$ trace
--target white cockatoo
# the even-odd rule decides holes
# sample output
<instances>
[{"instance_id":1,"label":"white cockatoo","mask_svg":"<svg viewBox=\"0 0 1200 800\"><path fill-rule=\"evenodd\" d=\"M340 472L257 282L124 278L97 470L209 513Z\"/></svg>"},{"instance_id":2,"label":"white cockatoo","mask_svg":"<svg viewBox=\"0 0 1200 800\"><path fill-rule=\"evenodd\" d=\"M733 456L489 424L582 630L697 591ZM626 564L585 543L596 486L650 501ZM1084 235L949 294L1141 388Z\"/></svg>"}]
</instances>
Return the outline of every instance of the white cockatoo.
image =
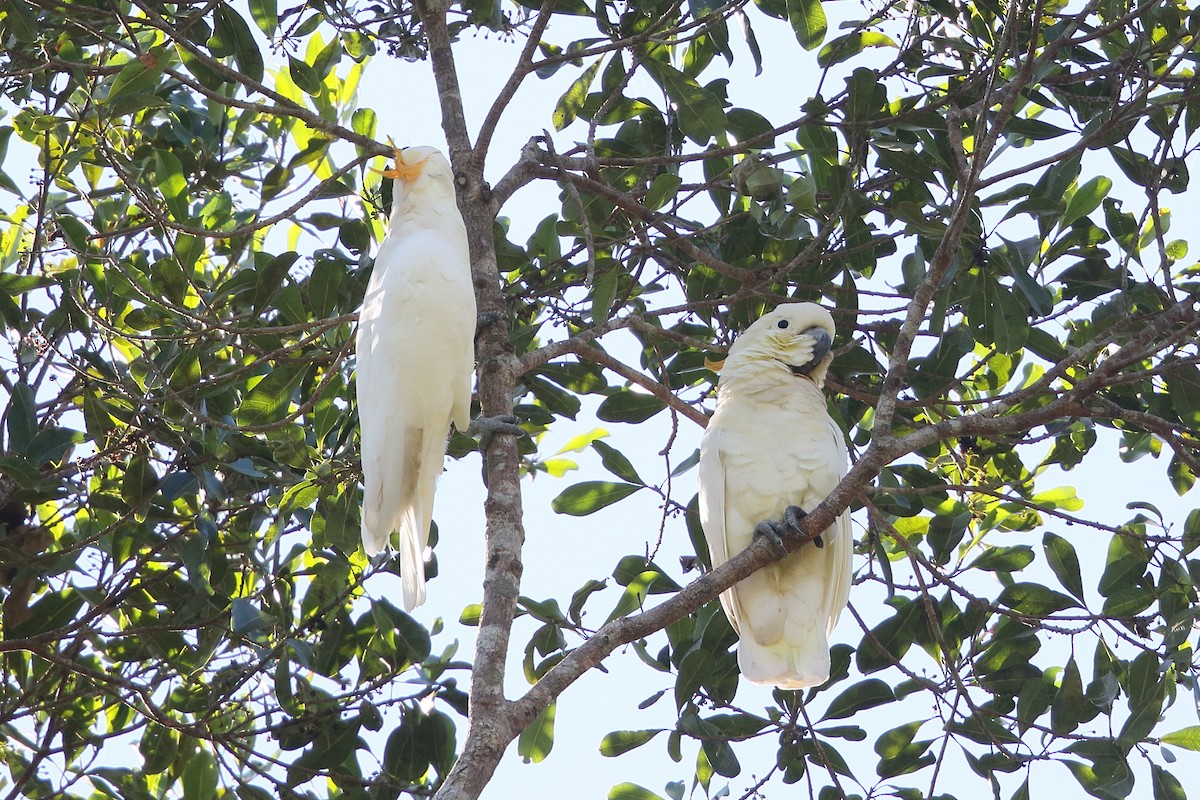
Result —
<instances>
[{"instance_id":1,"label":"white cockatoo","mask_svg":"<svg viewBox=\"0 0 1200 800\"><path fill-rule=\"evenodd\" d=\"M842 433L829 415L822 389L829 362L835 323L827 309L812 303L783 304L754 322L733 344L721 370L716 407L701 442L699 466L699 510L714 569L750 545L755 535L777 536L827 497L846 473L848 457ZM740 637L738 660L742 674L753 683L794 690L826 681L830 668L828 639L848 599L853 543L848 510L815 541L746 577L721 595L722 608Z\"/></svg>"},{"instance_id":2,"label":"white cockatoo","mask_svg":"<svg viewBox=\"0 0 1200 800\"><path fill-rule=\"evenodd\" d=\"M394 168L382 173L394 179L392 213L360 311L357 338L357 397L360 420L363 482L362 537L364 549L370 556L389 544L392 532L398 532L403 601L407 611L425 602L425 559L437 480L442 471L450 422L465 433L469 423L476 323L476 305L465 226L456 203L452 166L434 147L397 148Z\"/></svg>"}]
</instances>

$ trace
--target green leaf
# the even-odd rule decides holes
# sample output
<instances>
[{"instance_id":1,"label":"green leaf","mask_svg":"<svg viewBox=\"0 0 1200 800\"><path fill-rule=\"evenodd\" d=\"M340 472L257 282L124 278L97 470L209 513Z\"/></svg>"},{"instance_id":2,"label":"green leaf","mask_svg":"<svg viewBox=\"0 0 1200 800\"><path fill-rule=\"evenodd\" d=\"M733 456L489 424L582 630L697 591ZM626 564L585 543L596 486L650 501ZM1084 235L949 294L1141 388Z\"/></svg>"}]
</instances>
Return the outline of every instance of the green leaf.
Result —
<instances>
[{"instance_id":1,"label":"green leaf","mask_svg":"<svg viewBox=\"0 0 1200 800\"><path fill-rule=\"evenodd\" d=\"M1083 602L1084 596L1079 559L1073 546L1067 539L1048 531L1043 538L1043 548L1049 565L1061 584L1079 600Z\"/></svg>"},{"instance_id":2,"label":"green leaf","mask_svg":"<svg viewBox=\"0 0 1200 800\"><path fill-rule=\"evenodd\" d=\"M1021 582L1012 584L1003 590L997 602L1020 613L1036 617L1043 617L1068 608L1079 607L1079 603L1070 597L1035 583Z\"/></svg>"},{"instance_id":3,"label":"green leaf","mask_svg":"<svg viewBox=\"0 0 1200 800\"><path fill-rule=\"evenodd\" d=\"M543 709L521 733L518 739L518 753L526 763L539 763L547 757L552 749L554 741L554 727L556 712L556 703L551 703L547 708Z\"/></svg>"},{"instance_id":4,"label":"green leaf","mask_svg":"<svg viewBox=\"0 0 1200 800\"><path fill-rule=\"evenodd\" d=\"M821 720L839 719L851 716L859 711L895 701L896 697L891 687L882 680L871 678L855 684L841 693L831 702Z\"/></svg>"},{"instance_id":5,"label":"green leaf","mask_svg":"<svg viewBox=\"0 0 1200 800\"><path fill-rule=\"evenodd\" d=\"M170 151L159 149L154 150L156 184L171 215L177 221L187 221L189 217L188 198L188 185L180 160Z\"/></svg>"},{"instance_id":6,"label":"green leaf","mask_svg":"<svg viewBox=\"0 0 1200 800\"><path fill-rule=\"evenodd\" d=\"M22 380L14 385L7 410L6 427L8 436L7 449L22 455L26 455L37 432L36 405L32 388Z\"/></svg>"},{"instance_id":7,"label":"green leaf","mask_svg":"<svg viewBox=\"0 0 1200 800\"><path fill-rule=\"evenodd\" d=\"M732 748L728 742L718 739L704 739L701 744L702 750L716 774L729 778L736 777L741 772L741 766Z\"/></svg>"},{"instance_id":8,"label":"green leaf","mask_svg":"<svg viewBox=\"0 0 1200 800\"><path fill-rule=\"evenodd\" d=\"M639 580L644 580L649 572L651 580L647 587L647 594L659 594L677 592L682 588L657 565L653 562L648 563L645 556L639 555L629 555L621 558L611 574L618 585L627 586Z\"/></svg>"},{"instance_id":9,"label":"green leaf","mask_svg":"<svg viewBox=\"0 0 1200 800\"><path fill-rule=\"evenodd\" d=\"M240 427L253 427L270 424L279 421L285 414L291 403L293 395L304 376L305 370L299 366L277 367L266 374L246 395L237 409L235 419Z\"/></svg>"},{"instance_id":10,"label":"green leaf","mask_svg":"<svg viewBox=\"0 0 1200 800\"><path fill-rule=\"evenodd\" d=\"M599 271L593 282L591 292L592 303L591 314L593 323L600 324L608 320L612 312L612 308L616 295L620 270L614 265Z\"/></svg>"},{"instance_id":11,"label":"green leaf","mask_svg":"<svg viewBox=\"0 0 1200 800\"><path fill-rule=\"evenodd\" d=\"M626 482L641 485L645 485L630 461L625 455L603 441L593 440L591 444L592 448L601 455L602 465L615 476Z\"/></svg>"},{"instance_id":12,"label":"green leaf","mask_svg":"<svg viewBox=\"0 0 1200 800\"><path fill-rule=\"evenodd\" d=\"M231 630L235 633L245 636L267 628L271 625L271 619L260 611L254 603L247 598L233 598L231 605Z\"/></svg>"},{"instance_id":13,"label":"green leaf","mask_svg":"<svg viewBox=\"0 0 1200 800\"><path fill-rule=\"evenodd\" d=\"M466 626L475 627L479 626L482 613L482 604L468 604L460 614L459 622Z\"/></svg>"},{"instance_id":14,"label":"green leaf","mask_svg":"<svg viewBox=\"0 0 1200 800\"><path fill-rule=\"evenodd\" d=\"M607 796L608 800L665 800L660 796L636 784L627 782L613 786Z\"/></svg>"},{"instance_id":15,"label":"green leaf","mask_svg":"<svg viewBox=\"0 0 1200 800\"><path fill-rule=\"evenodd\" d=\"M817 58L818 65L823 68L848 60L869 47L887 47L898 48L896 42L890 37L876 31L864 31L849 34L836 38L821 48Z\"/></svg>"},{"instance_id":16,"label":"green leaf","mask_svg":"<svg viewBox=\"0 0 1200 800\"><path fill-rule=\"evenodd\" d=\"M618 756L644 745L656 737L663 729L646 729L648 730L613 731L603 737L600 747L600 752L603 756L610 757Z\"/></svg>"},{"instance_id":17,"label":"green leaf","mask_svg":"<svg viewBox=\"0 0 1200 800\"><path fill-rule=\"evenodd\" d=\"M142 772L148 775L160 774L168 769L175 760L178 749L180 737L178 731L155 722L149 721L139 743L139 749L143 758Z\"/></svg>"},{"instance_id":18,"label":"green leaf","mask_svg":"<svg viewBox=\"0 0 1200 800\"><path fill-rule=\"evenodd\" d=\"M1118 590L1132 588L1145 574L1149 556L1144 543L1134 534L1118 533L1112 536L1109 543L1105 568L1098 585L1099 594L1107 596Z\"/></svg>"},{"instance_id":19,"label":"green leaf","mask_svg":"<svg viewBox=\"0 0 1200 800\"><path fill-rule=\"evenodd\" d=\"M574 121L587 100L589 89L599 71L602 61L598 59L582 73L559 99L552 114L552 121L556 131L561 131Z\"/></svg>"},{"instance_id":20,"label":"green leaf","mask_svg":"<svg viewBox=\"0 0 1200 800\"><path fill-rule=\"evenodd\" d=\"M1144 651L1137 656L1130 665L1127 676L1126 690L1129 698L1129 704L1131 711L1140 706L1150 704L1162 698L1160 671L1160 661L1157 653L1153 651Z\"/></svg>"},{"instance_id":21,"label":"green leaf","mask_svg":"<svg viewBox=\"0 0 1200 800\"><path fill-rule=\"evenodd\" d=\"M243 18L228 4L219 4L215 11L215 34L220 43L220 47L232 55L240 71L254 81L261 82L264 76L264 66L262 56L249 27Z\"/></svg>"},{"instance_id":22,"label":"green leaf","mask_svg":"<svg viewBox=\"0 0 1200 800\"><path fill-rule=\"evenodd\" d=\"M345 273L343 265L338 262L328 259L321 259L316 262L307 285L309 302L314 318L318 319L330 316L337 307L339 292Z\"/></svg>"},{"instance_id":23,"label":"green leaf","mask_svg":"<svg viewBox=\"0 0 1200 800\"><path fill-rule=\"evenodd\" d=\"M621 389L608 396L597 409L596 414L599 419L608 422L624 422L636 424L644 421L665 408L665 403L657 397L643 392L626 389Z\"/></svg>"},{"instance_id":24,"label":"green leaf","mask_svg":"<svg viewBox=\"0 0 1200 800\"><path fill-rule=\"evenodd\" d=\"M670 173L661 173L655 177L647 191L643 205L647 208L653 210L659 209L674 197L682 183L682 179L678 175Z\"/></svg>"},{"instance_id":25,"label":"green leaf","mask_svg":"<svg viewBox=\"0 0 1200 800\"><path fill-rule=\"evenodd\" d=\"M1066 209L1058 225L1060 230L1065 230L1075 221L1083 218L1099 207L1101 203L1108 194L1112 186L1112 181L1106 176L1097 176L1078 188L1068 201Z\"/></svg>"},{"instance_id":26,"label":"green leaf","mask_svg":"<svg viewBox=\"0 0 1200 800\"><path fill-rule=\"evenodd\" d=\"M1187 795L1179 781L1169 772L1158 765L1151 763L1152 778L1153 800L1187 800Z\"/></svg>"},{"instance_id":27,"label":"green leaf","mask_svg":"<svg viewBox=\"0 0 1200 800\"><path fill-rule=\"evenodd\" d=\"M252 17L259 29L270 39L274 34L278 24L277 0L249 0L249 9Z\"/></svg>"},{"instance_id":28,"label":"green leaf","mask_svg":"<svg viewBox=\"0 0 1200 800\"><path fill-rule=\"evenodd\" d=\"M1194 751L1200 751L1200 725L1186 727L1166 734L1160 737L1160 742L1171 745Z\"/></svg>"},{"instance_id":29,"label":"green leaf","mask_svg":"<svg viewBox=\"0 0 1200 800\"><path fill-rule=\"evenodd\" d=\"M4 21L8 23L7 28L9 32L13 34L18 42L32 43L38 36L38 25L37 16L30 4L24 0L9 0L5 4L5 11L6 15Z\"/></svg>"},{"instance_id":30,"label":"green leaf","mask_svg":"<svg viewBox=\"0 0 1200 800\"><path fill-rule=\"evenodd\" d=\"M918 635L918 628L923 616L922 604L912 602L904 598L896 598L893 602L897 607L896 613L871 629L870 633L864 636L856 654L856 664L860 672L867 674L889 667L902 658Z\"/></svg>"},{"instance_id":31,"label":"green leaf","mask_svg":"<svg viewBox=\"0 0 1200 800\"><path fill-rule=\"evenodd\" d=\"M1020 571L1034 561L1034 554L1032 548L1026 545L1004 547L992 547L987 550L971 563L970 568L999 572L1013 572Z\"/></svg>"},{"instance_id":32,"label":"green leaf","mask_svg":"<svg viewBox=\"0 0 1200 800\"><path fill-rule=\"evenodd\" d=\"M123 96L152 96L157 88L163 72L171 60L171 52L155 46L124 66L110 85L105 101L110 106Z\"/></svg>"},{"instance_id":33,"label":"green leaf","mask_svg":"<svg viewBox=\"0 0 1200 800\"><path fill-rule=\"evenodd\" d=\"M121 497L129 506L140 511L151 495L157 490L159 477L148 459L140 454L132 456L126 467L121 484Z\"/></svg>"},{"instance_id":34,"label":"green leaf","mask_svg":"<svg viewBox=\"0 0 1200 800\"><path fill-rule=\"evenodd\" d=\"M698 145L703 146L714 136L725 130L724 102L716 94L700 86L691 78L667 64L659 61L648 61L643 63L646 69L673 102L677 110L679 127L684 135Z\"/></svg>"},{"instance_id":35,"label":"green leaf","mask_svg":"<svg viewBox=\"0 0 1200 800\"><path fill-rule=\"evenodd\" d=\"M183 800L214 800L217 790L219 773L217 762L211 753L205 749L199 749L189 760L182 774Z\"/></svg>"},{"instance_id":36,"label":"green leaf","mask_svg":"<svg viewBox=\"0 0 1200 800\"><path fill-rule=\"evenodd\" d=\"M320 96L325 90L321 79L315 70L305 62L290 55L288 55L289 75L298 87L311 96Z\"/></svg>"},{"instance_id":37,"label":"green leaf","mask_svg":"<svg viewBox=\"0 0 1200 800\"><path fill-rule=\"evenodd\" d=\"M1080 671L1074 658L1071 658L1064 669L1060 684L1051 705L1051 729L1053 733L1061 735L1073 732L1084 720L1091 704L1084 695Z\"/></svg>"},{"instance_id":38,"label":"green leaf","mask_svg":"<svg viewBox=\"0 0 1200 800\"><path fill-rule=\"evenodd\" d=\"M405 713L402 723L394 729L389 736L385 745L382 766L385 774L390 778L408 783L414 783L427 771L428 758L421 759L421 749L418 735L419 719L415 713Z\"/></svg>"},{"instance_id":39,"label":"green leaf","mask_svg":"<svg viewBox=\"0 0 1200 800\"><path fill-rule=\"evenodd\" d=\"M570 486L558 495L551 503L551 507L556 513L577 516L587 515L620 501L643 487L635 484L601 481L589 481Z\"/></svg>"},{"instance_id":40,"label":"green leaf","mask_svg":"<svg viewBox=\"0 0 1200 800\"><path fill-rule=\"evenodd\" d=\"M820 46L824 39L827 31L827 19L821 4L821 0L786 0L788 19L799 42L806 50L812 50Z\"/></svg>"},{"instance_id":41,"label":"green leaf","mask_svg":"<svg viewBox=\"0 0 1200 800\"><path fill-rule=\"evenodd\" d=\"M375 137L377 122L377 114L373 109L367 108L359 108L354 111L351 118L351 125L354 132L362 136L371 137Z\"/></svg>"}]
</instances>

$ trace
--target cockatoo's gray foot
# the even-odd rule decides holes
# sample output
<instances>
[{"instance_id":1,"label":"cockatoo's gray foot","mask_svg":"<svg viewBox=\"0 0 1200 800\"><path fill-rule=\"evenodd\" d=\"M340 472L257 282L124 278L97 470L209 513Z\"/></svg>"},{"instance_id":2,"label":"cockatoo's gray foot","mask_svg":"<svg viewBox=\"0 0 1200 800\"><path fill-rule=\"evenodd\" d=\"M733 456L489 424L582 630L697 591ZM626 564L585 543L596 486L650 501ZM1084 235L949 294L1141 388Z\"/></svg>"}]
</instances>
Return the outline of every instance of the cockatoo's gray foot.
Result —
<instances>
[{"instance_id":1,"label":"cockatoo's gray foot","mask_svg":"<svg viewBox=\"0 0 1200 800\"><path fill-rule=\"evenodd\" d=\"M488 328L498 324L503 321L504 315L502 311L493 310L477 313L476 336Z\"/></svg>"},{"instance_id":2,"label":"cockatoo's gray foot","mask_svg":"<svg viewBox=\"0 0 1200 800\"><path fill-rule=\"evenodd\" d=\"M478 438L480 451L485 452L490 444L491 439L496 435L510 435L518 437L525 435L525 430L520 427L518 418L510 415L490 416L481 415L471 420L466 434Z\"/></svg>"},{"instance_id":3,"label":"cockatoo's gray foot","mask_svg":"<svg viewBox=\"0 0 1200 800\"><path fill-rule=\"evenodd\" d=\"M481 415L471 420L467 430L468 435L478 437L479 443L479 451L482 457L482 481L487 487L489 468L487 454L491 439L497 435L509 435L517 437L525 435L526 431L520 427L518 418L510 415L488 416Z\"/></svg>"},{"instance_id":4,"label":"cockatoo's gray foot","mask_svg":"<svg viewBox=\"0 0 1200 800\"><path fill-rule=\"evenodd\" d=\"M782 541L784 535L801 533L800 523L808 514L802 509L795 505L786 507L780 520L765 520L757 524L752 534L756 538L762 537L768 539L774 549L781 554L786 554L787 550ZM819 534L811 540L819 549L824 547L823 540Z\"/></svg>"}]
</instances>

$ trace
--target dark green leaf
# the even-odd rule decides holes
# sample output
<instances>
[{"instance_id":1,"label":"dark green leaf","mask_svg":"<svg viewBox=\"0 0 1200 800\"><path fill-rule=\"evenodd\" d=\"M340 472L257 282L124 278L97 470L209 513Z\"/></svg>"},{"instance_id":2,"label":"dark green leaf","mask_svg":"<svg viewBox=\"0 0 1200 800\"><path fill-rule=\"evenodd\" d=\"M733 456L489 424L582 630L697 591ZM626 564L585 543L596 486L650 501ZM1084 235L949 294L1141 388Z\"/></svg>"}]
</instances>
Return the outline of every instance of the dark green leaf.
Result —
<instances>
[{"instance_id":1,"label":"dark green leaf","mask_svg":"<svg viewBox=\"0 0 1200 800\"><path fill-rule=\"evenodd\" d=\"M1078 188L1068 201L1066 209L1059 223L1060 230L1065 230L1075 221L1081 219L1099 207L1101 203L1107 195L1112 186L1112 180L1104 176L1097 176Z\"/></svg>"},{"instance_id":2,"label":"dark green leaf","mask_svg":"<svg viewBox=\"0 0 1200 800\"><path fill-rule=\"evenodd\" d=\"M254 427L278 422L286 413L291 403L293 395L304 376L304 370L299 367L292 366L277 368L267 374L248 392L236 411L237 424L244 427Z\"/></svg>"},{"instance_id":3,"label":"dark green leaf","mask_svg":"<svg viewBox=\"0 0 1200 800\"><path fill-rule=\"evenodd\" d=\"M300 89L312 96L318 96L322 94L324 88L321 79L313 68L301 60L289 55L288 60L290 77Z\"/></svg>"},{"instance_id":4,"label":"dark green leaf","mask_svg":"<svg viewBox=\"0 0 1200 800\"><path fill-rule=\"evenodd\" d=\"M143 759L142 771L148 775L160 774L168 769L175 760L180 740L179 733L175 729L161 725L155 722L149 722L140 740L139 749Z\"/></svg>"},{"instance_id":5,"label":"dark green leaf","mask_svg":"<svg viewBox=\"0 0 1200 800\"><path fill-rule=\"evenodd\" d=\"M627 389L621 389L610 395L601 403L596 412L599 419L609 422L624 422L636 424L644 421L665 408L665 402L652 395Z\"/></svg>"},{"instance_id":6,"label":"dark green leaf","mask_svg":"<svg viewBox=\"0 0 1200 800\"><path fill-rule=\"evenodd\" d=\"M601 755L608 757L614 757L637 748L647 743L657 736L664 729L650 729L646 730L624 731L614 731L603 737L600 747Z\"/></svg>"},{"instance_id":7,"label":"dark green leaf","mask_svg":"<svg viewBox=\"0 0 1200 800\"><path fill-rule=\"evenodd\" d=\"M570 486L558 495L551 503L551 507L556 513L577 516L588 515L619 501L634 493L642 487L636 484L620 483L605 481L589 481Z\"/></svg>"},{"instance_id":8,"label":"dark green leaf","mask_svg":"<svg viewBox=\"0 0 1200 800\"><path fill-rule=\"evenodd\" d=\"M698 145L703 146L713 136L725 130L725 119L722 100L715 94L700 86L691 78L667 64L659 61L648 61L643 64L651 76L663 89L676 106L680 131Z\"/></svg>"},{"instance_id":9,"label":"dark green leaf","mask_svg":"<svg viewBox=\"0 0 1200 800\"><path fill-rule=\"evenodd\" d=\"M213 800L216 796L219 774L217 762L211 753L206 749L200 749L192 755L182 773L183 800Z\"/></svg>"},{"instance_id":10,"label":"dark green leaf","mask_svg":"<svg viewBox=\"0 0 1200 800\"><path fill-rule=\"evenodd\" d=\"M1026 545L1007 547L991 547L971 563L970 568L980 569L999 572L1013 572L1020 571L1034 561L1034 554L1032 548Z\"/></svg>"},{"instance_id":11,"label":"dark green leaf","mask_svg":"<svg viewBox=\"0 0 1200 800\"><path fill-rule=\"evenodd\" d=\"M644 485L644 481L641 480L632 464L627 457L617 450L603 441L595 440L591 445L601 456L603 466L614 475L624 481L635 484Z\"/></svg>"},{"instance_id":12,"label":"dark green leaf","mask_svg":"<svg viewBox=\"0 0 1200 800\"><path fill-rule=\"evenodd\" d=\"M1043 538L1043 547L1049 565L1062 585L1081 602L1084 598L1079 559L1072 545L1067 539L1048 531Z\"/></svg>"},{"instance_id":13,"label":"dark green leaf","mask_svg":"<svg viewBox=\"0 0 1200 800\"><path fill-rule=\"evenodd\" d=\"M1051 707L1051 731L1060 735L1073 732L1085 719L1090 703L1084 695L1080 672L1075 659L1071 657L1063 672L1060 685L1054 697Z\"/></svg>"},{"instance_id":14,"label":"dark green leaf","mask_svg":"<svg viewBox=\"0 0 1200 800\"><path fill-rule=\"evenodd\" d=\"M22 381L14 385L7 410L6 426L8 435L8 449L18 454L26 455L37 432L36 404L31 386Z\"/></svg>"},{"instance_id":15,"label":"dark green leaf","mask_svg":"<svg viewBox=\"0 0 1200 800\"><path fill-rule=\"evenodd\" d=\"M877 625L865 636L856 653L856 665L861 672L868 674L888 667L899 661L920 633L919 625L924 622L922 605L903 598L896 598L894 602L898 608L895 614Z\"/></svg>"},{"instance_id":16,"label":"dark green leaf","mask_svg":"<svg viewBox=\"0 0 1200 800\"><path fill-rule=\"evenodd\" d=\"M1105 568L1098 585L1099 594L1107 596L1120 589L1130 589L1145 574L1148 557L1144 543L1134 534L1118 533L1112 536L1109 543Z\"/></svg>"},{"instance_id":17,"label":"dark green leaf","mask_svg":"<svg viewBox=\"0 0 1200 800\"><path fill-rule=\"evenodd\" d=\"M262 82L264 74L263 59L253 35L245 20L229 5L221 4L216 7L215 17L216 25L215 30L223 45L232 55L240 71L252 80Z\"/></svg>"},{"instance_id":18,"label":"dark green leaf","mask_svg":"<svg viewBox=\"0 0 1200 800\"><path fill-rule=\"evenodd\" d=\"M252 17L259 28L269 39L273 36L278 24L277 0L249 0L249 9Z\"/></svg>"},{"instance_id":19,"label":"dark green leaf","mask_svg":"<svg viewBox=\"0 0 1200 800\"><path fill-rule=\"evenodd\" d=\"M821 720L838 719L851 716L859 711L892 702L896 699L893 690L884 681L877 679L868 679L858 683L843 691L831 702Z\"/></svg>"},{"instance_id":20,"label":"dark green leaf","mask_svg":"<svg viewBox=\"0 0 1200 800\"><path fill-rule=\"evenodd\" d=\"M1156 764L1151 764L1153 796L1153 800L1187 800L1187 796L1180 782L1168 771Z\"/></svg>"},{"instance_id":21,"label":"dark green leaf","mask_svg":"<svg viewBox=\"0 0 1200 800\"><path fill-rule=\"evenodd\" d=\"M1013 584L1005 588L998 599L999 603L1023 614L1038 617L1044 617L1065 609L1080 606L1074 599L1038 584L1021 582Z\"/></svg>"}]
</instances>

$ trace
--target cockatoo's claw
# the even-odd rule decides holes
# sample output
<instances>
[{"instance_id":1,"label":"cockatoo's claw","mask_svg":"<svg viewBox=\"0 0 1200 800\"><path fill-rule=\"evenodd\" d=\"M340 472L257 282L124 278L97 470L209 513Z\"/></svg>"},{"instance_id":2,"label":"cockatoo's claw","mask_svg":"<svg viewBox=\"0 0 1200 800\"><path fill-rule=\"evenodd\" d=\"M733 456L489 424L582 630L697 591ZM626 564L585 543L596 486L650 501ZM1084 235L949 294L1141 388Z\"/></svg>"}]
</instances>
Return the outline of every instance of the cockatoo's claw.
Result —
<instances>
[{"instance_id":1,"label":"cockatoo's claw","mask_svg":"<svg viewBox=\"0 0 1200 800\"><path fill-rule=\"evenodd\" d=\"M801 533L800 522L807 516L807 512L795 505L791 505L784 509L782 517L783 524L792 531L797 533Z\"/></svg>"},{"instance_id":2,"label":"cockatoo's claw","mask_svg":"<svg viewBox=\"0 0 1200 800\"><path fill-rule=\"evenodd\" d=\"M487 416L481 415L471 420L466 435L478 437L480 451L485 453L493 436L498 435L509 435L519 437L525 435L526 431L520 427L520 419L511 415Z\"/></svg>"},{"instance_id":3,"label":"cockatoo's claw","mask_svg":"<svg viewBox=\"0 0 1200 800\"><path fill-rule=\"evenodd\" d=\"M785 556L788 552L782 541L782 535L787 531L782 522L774 520L764 520L756 525L753 531L753 539L763 538L767 540L779 557Z\"/></svg>"},{"instance_id":4,"label":"cockatoo's claw","mask_svg":"<svg viewBox=\"0 0 1200 800\"><path fill-rule=\"evenodd\" d=\"M679 562L684 573L690 572L694 570L699 570L702 574L705 570L698 556L685 556L679 556Z\"/></svg>"},{"instance_id":5,"label":"cockatoo's claw","mask_svg":"<svg viewBox=\"0 0 1200 800\"><path fill-rule=\"evenodd\" d=\"M818 535L812 539L812 542L817 548L822 549L824 548L825 544L821 535Z\"/></svg>"},{"instance_id":6,"label":"cockatoo's claw","mask_svg":"<svg viewBox=\"0 0 1200 800\"><path fill-rule=\"evenodd\" d=\"M479 312L477 316L476 332L476 336L488 328L498 324L503 321L504 317L503 311L495 310Z\"/></svg>"},{"instance_id":7,"label":"cockatoo's claw","mask_svg":"<svg viewBox=\"0 0 1200 800\"><path fill-rule=\"evenodd\" d=\"M526 435L526 431L520 427L518 418L510 415L488 416L482 415L471 420L466 433L471 436L477 436L479 440L479 451L482 457L482 466L481 473L484 486L488 486L488 478L489 468L487 455L489 446L492 438L497 435L508 435L519 437Z\"/></svg>"},{"instance_id":8,"label":"cockatoo's claw","mask_svg":"<svg viewBox=\"0 0 1200 800\"><path fill-rule=\"evenodd\" d=\"M787 549L783 543L783 536L801 533L801 523L808 513L796 505L786 507L780 520L764 520L755 527L753 533L754 538L767 538L771 543L772 548L781 555L786 555ZM818 535L812 540L819 548L825 545Z\"/></svg>"}]
</instances>

